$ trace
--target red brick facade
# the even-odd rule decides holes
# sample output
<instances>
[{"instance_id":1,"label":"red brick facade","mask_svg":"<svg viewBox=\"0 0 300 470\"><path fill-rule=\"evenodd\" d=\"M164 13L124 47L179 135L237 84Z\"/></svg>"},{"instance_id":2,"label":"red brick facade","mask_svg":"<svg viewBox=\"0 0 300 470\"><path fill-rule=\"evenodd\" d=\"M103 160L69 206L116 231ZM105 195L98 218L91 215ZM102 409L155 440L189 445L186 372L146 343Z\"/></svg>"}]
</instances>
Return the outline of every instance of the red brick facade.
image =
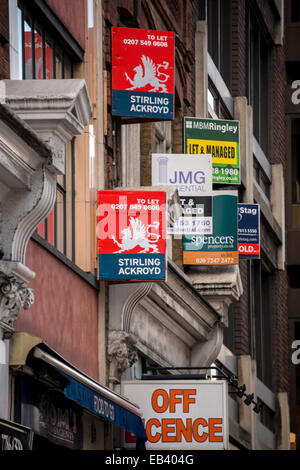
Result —
<instances>
[{"instance_id":1,"label":"red brick facade","mask_svg":"<svg viewBox=\"0 0 300 470\"><path fill-rule=\"evenodd\" d=\"M0 2L0 79L9 79L9 33L8 10L8 0L4 0Z\"/></svg>"}]
</instances>

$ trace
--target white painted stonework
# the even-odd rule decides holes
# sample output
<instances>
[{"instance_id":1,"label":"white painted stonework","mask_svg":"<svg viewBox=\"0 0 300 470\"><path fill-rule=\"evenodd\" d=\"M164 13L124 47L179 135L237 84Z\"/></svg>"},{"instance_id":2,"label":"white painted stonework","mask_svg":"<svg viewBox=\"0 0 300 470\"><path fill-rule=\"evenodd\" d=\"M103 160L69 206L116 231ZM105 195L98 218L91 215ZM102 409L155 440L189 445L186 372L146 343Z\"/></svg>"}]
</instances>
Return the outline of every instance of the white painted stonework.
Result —
<instances>
[{"instance_id":1,"label":"white painted stonework","mask_svg":"<svg viewBox=\"0 0 300 470\"><path fill-rule=\"evenodd\" d=\"M31 235L52 210L56 197L56 175L65 173L65 144L77 134L81 134L91 115L91 105L84 80L5 80L0 82L1 86L0 121L0 327L6 336L12 335L14 322L21 308L29 308L34 301L33 292L25 286L34 277L34 273L25 266L26 248Z\"/></svg>"}]
</instances>

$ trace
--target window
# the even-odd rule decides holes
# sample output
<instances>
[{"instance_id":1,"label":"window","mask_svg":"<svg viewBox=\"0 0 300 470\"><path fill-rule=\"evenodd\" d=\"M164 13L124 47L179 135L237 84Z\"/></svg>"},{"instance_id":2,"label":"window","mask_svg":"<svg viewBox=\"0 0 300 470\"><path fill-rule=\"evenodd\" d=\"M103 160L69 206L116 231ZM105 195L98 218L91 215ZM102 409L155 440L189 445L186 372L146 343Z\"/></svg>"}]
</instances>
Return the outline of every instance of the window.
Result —
<instances>
[{"instance_id":1,"label":"window","mask_svg":"<svg viewBox=\"0 0 300 470\"><path fill-rule=\"evenodd\" d=\"M291 0L291 21L294 22L300 22L300 4L299 0Z\"/></svg>"},{"instance_id":2,"label":"window","mask_svg":"<svg viewBox=\"0 0 300 470\"><path fill-rule=\"evenodd\" d=\"M231 69L232 62L231 55L232 19L232 11L231 0L208 0L207 5L208 40L208 51L211 57L222 76L229 90L231 91Z\"/></svg>"},{"instance_id":3,"label":"window","mask_svg":"<svg viewBox=\"0 0 300 470\"><path fill-rule=\"evenodd\" d=\"M209 79L207 93L208 114L207 118L218 119L231 119L231 114L230 116L224 105L222 99L220 95L210 80Z\"/></svg>"},{"instance_id":4,"label":"window","mask_svg":"<svg viewBox=\"0 0 300 470\"><path fill-rule=\"evenodd\" d=\"M21 39L21 54L20 63L22 67L20 78L25 79L61 79L73 77L72 63L68 54L55 38L49 34L44 24L40 24L38 19L27 9L27 2L20 1L18 5L18 24L20 29L19 36ZM74 180L73 176L74 170L74 140L66 145L66 174L57 177L57 196L55 206L46 220L41 223L37 230L37 234L73 261L75 261L74 248L74 232L73 228L74 222Z\"/></svg>"},{"instance_id":5,"label":"window","mask_svg":"<svg viewBox=\"0 0 300 470\"><path fill-rule=\"evenodd\" d=\"M270 183L263 170L257 159L253 155L253 170L254 178L267 198L269 201L270 199L270 187L271 187Z\"/></svg>"},{"instance_id":6,"label":"window","mask_svg":"<svg viewBox=\"0 0 300 470\"><path fill-rule=\"evenodd\" d=\"M249 337L250 349L252 356L256 359L257 367L257 377L267 386L272 389L272 345L271 341L272 335L272 320L270 294L270 273L264 269L261 260L248 261L248 277L250 285L250 290L251 296L249 300Z\"/></svg>"},{"instance_id":7,"label":"window","mask_svg":"<svg viewBox=\"0 0 300 470\"><path fill-rule=\"evenodd\" d=\"M172 131L171 122L166 122L162 121L160 122L156 122L155 125L155 153L171 153L171 135Z\"/></svg>"},{"instance_id":8,"label":"window","mask_svg":"<svg viewBox=\"0 0 300 470\"><path fill-rule=\"evenodd\" d=\"M297 434L300 434L300 364L298 364L293 367L295 367L296 383L296 430ZM296 339L300 339L300 323L296 322L295 324L294 337Z\"/></svg>"},{"instance_id":9,"label":"window","mask_svg":"<svg viewBox=\"0 0 300 470\"><path fill-rule=\"evenodd\" d=\"M269 75L268 71L269 67L269 48L253 16L249 11L248 18L248 56L247 65L248 69L247 78L247 89L248 100L253 109L253 133L260 145L266 155L268 155L269 135L268 116L269 108L268 104L269 100L269 94L268 83Z\"/></svg>"},{"instance_id":10,"label":"window","mask_svg":"<svg viewBox=\"0 0 300 470\"><path fill-rule=\"evenodd\" d=\"M72 78L72 65L69 56L51 36L49 36L46 30L30 12L26 8L25 2L20 2L19 5L18 15L20 19L19 24L23 48L22 49L22 75L23 79L41 79L64 78Z\"/></svg>"},{"instance_id":11,"label":"window","mask_svg":"<svg viewBox=\"0 0 300 470\"><path fill-rule=\"evenodd\" d=\"M233 353L235 352L234 331L235 333L235 308L234 304L229 305L228 314L228 327L224 329L224 338L223 342L226 347Z\"/></svg>"},{"instance_id":12,"label":"window","mask_svg":"<svg viewBox=\"0 0 300 470\"><path fill-rule=\"evenodd\" d=\"M292 173L292 203L296 204L300 204L300 162L299 158L300 150L300 119L292 119L292 128L291 133L292 131L291 159L292 169L291 167Z\"/></svg>"}]
</instances>

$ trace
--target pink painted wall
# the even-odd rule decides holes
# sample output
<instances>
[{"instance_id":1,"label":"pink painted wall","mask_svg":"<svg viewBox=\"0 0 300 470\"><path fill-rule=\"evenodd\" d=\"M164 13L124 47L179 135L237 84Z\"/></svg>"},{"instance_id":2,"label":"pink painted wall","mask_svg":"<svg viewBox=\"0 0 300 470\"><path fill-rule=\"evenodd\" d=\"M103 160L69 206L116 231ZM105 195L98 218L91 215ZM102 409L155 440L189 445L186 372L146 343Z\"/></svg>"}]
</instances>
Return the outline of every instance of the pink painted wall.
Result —
<instances>
[{"instance_id":1,"label":"pink painted wall","mask_svg":"<svg viewBox=\"0 0 300 470\"><path fill-rule=\"evenodd\" d=\"M16 331L25 331L33 335L41 337L47 344L80 370L97 380L99 376L98 369L98 315L97 311L98 297L98 292L84 280L36 242L31 240L28 245L26 257L26 265L36 273L36 278L27 285L34 289L35 302L29 310L21 311L15 325Z\"/></svg>"}]
</instances>

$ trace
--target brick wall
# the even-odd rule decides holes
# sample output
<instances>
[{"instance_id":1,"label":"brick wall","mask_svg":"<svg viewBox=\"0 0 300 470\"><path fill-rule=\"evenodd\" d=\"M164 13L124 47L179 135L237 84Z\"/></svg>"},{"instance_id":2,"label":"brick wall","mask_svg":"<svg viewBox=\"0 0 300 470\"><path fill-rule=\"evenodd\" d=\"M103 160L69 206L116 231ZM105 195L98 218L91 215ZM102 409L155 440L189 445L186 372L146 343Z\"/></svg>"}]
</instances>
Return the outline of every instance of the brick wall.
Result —
<instances>
[{"instance_id":1,"label":"brick wall","mask_svg":"<svg viewBox=\"0 0 300 470\"><path fill-rule=\"evenodd\" d=\"M273 390L276 392L289 390L289 355L290 349L288 333L287 291L287 271L275 271L271 278L271 298L272 320L272 380Z\"/></svg>"},{"instance_id":2,"label":"brick wall","mask_svg":"<svg viewBox=\"0 0 300 470\"><path fill-rule=\"evenodd\" d=\"M0 79L9 79L9 31L8 0L1 0L0 5Z\"/></svg>"},{"instance_id":3,"label":"brick wall","mask_svg":"<svg viewBox=\"0 0 300 470\"><path fill-rule=\"evenodd\" d=\"M270 295L272 326L272 383L273 391L287 391L289 379L288 372L288 329L287 306L287 282L286 271L272 270L270 281L271 291ZM284 52L283 47L271 45L270 50L269 73L269 124L270 149L269 154L270 164L281 163L286 173L285 134L285 85ZM247 80L246 5L245 0L232 0L232 96L245 96ZM234 338L235 338L234 352L238 355L250 353L251 347L249 343L248 308L249 299L247 265L247 261L240 261L240 270L244 291L239 301L233 305L235 324ZM253 11L266 35L271 41L277 21L266 1L249 1ZM261 242L263 257L276 266L278 241L271 234L271 230L262 215L261 220Z\"/></svg>"},{"instance_id":4,"label":"brick wall","mask_svg":"<svg viewBox=\"0 0 300 470\"><path fill-rule=\"evenodd\" d=\"M115 2L104 0L103 5L105 19L104 36L104 68L107 72L108 83L107 94L108 103L107 112L107 135L105 139L106 149L106 164L107 168L106 175L107 179L106 188L116 187L117 181L114 169L121 166L113 140L113 129L119 129L122 120L111 116L111 26L124 26L133 27L138 26L142 28L169 30L176 32L176 69L175 73L176 81L175 104L176 108L181 110L182 115L193 115L195 99L194 42L196 23L198 16L198 2L194 0L187 0L187 2L177 2L178 9L172 0L162 1L154 0L150 3L142 2L139 18L134 18L134 0L119 0ZM154 138L153 125L147 123L142 126L141 145L141 185L151 185L151 154L154 150L149 138ZM181 140L179 153L182 152L182 142ZM137 25L133 24L137 20Z\"/></svg>"},{"instance_id":5,"label":"brick wall","mask_svg":"<svg viewBox=\"0 0 300 470\"><path fill-rule=\"evenodd\" d=\"M232 0L232 96L246 96L246 62L247 58L246 49L246 11L245 0Z\"/></svg>"},{"instance_id":6,"label":"brick wall","mask_svg":"<svg viewBox=\"0 0 300 470\"><path fill-rule=\"evenodd\" d=\"M248 311L249 295L247 283L248 283L247 266L247 260L240 260L239 265L240 269L240 273L243 286L243 295L240 297L239 302L234 303L232 307L234 314L234 353L237 355L245 355L250 354L249 336L248 325Z\"/></svg>"}]
</instances>

